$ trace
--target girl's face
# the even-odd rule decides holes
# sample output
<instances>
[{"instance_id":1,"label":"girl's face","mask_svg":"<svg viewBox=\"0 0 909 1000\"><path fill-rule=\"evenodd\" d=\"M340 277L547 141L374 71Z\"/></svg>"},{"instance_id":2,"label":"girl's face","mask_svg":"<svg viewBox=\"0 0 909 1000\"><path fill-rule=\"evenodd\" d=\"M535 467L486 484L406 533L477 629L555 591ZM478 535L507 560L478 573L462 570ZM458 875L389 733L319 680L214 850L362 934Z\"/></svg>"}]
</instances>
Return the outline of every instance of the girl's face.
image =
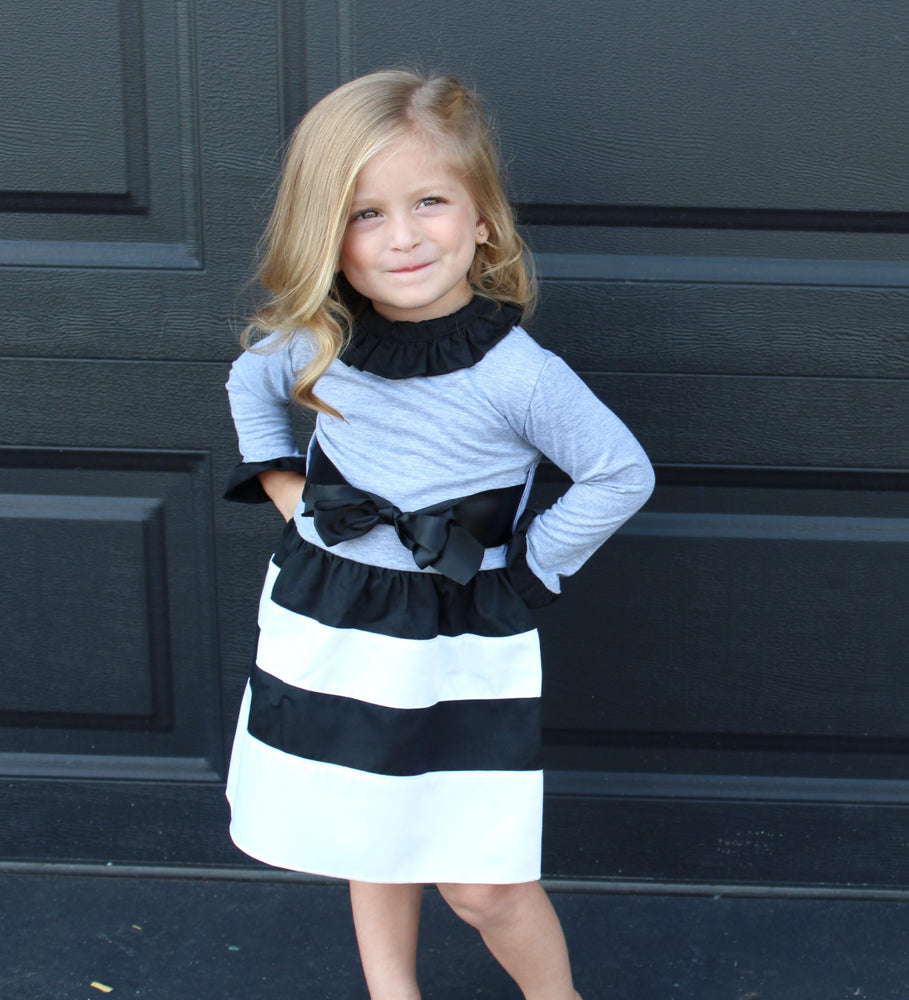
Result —
<instances>
[{"instance_id":1,"label":"girl's face","mask_svg":"<svg viewBox=\"0 0 909 1000\"><path fill-rule=\"evenodd\" d=\"M370 300L378 313L391 321L418 321L445 316L468 304L474 293L466 278L478 244L485 242L490 232L485 222L481 219L464 184L441 163L436 152L422 139L405 137L370 159L358 175L347 229L341 247L339 266L352 287Z\"/></svg>"}]
</instances>

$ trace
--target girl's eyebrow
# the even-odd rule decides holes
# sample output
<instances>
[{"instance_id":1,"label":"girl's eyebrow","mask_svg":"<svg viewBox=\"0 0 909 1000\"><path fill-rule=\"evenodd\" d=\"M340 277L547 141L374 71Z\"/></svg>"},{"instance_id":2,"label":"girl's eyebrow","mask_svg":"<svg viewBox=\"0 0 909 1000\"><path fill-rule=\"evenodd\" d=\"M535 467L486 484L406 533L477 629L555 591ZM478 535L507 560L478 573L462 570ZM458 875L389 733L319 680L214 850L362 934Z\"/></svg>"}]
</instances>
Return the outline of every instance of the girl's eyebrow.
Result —
<instances>
[{"instance_id":1,"label":"girl's eyebrow","mask_svg":"<svg viewBox=\"0 0 909 1000\"><path fill-rule=\"evenodd\" d=\"M434 178L405 194L404 200L416 200L429 194L451 191L457 183L454 179L442 178ZM371 191L367 190L364 194L352 200L351 206L366 207L381 202L383 197Z\"/></svg>"}]
</instances>

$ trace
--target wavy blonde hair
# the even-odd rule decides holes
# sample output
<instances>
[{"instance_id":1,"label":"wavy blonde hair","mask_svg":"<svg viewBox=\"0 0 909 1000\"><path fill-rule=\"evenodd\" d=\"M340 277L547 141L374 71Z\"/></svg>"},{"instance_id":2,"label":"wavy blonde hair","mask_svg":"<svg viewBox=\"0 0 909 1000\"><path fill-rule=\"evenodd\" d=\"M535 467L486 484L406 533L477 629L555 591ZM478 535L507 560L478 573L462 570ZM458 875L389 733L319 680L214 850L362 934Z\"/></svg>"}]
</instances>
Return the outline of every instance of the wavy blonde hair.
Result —
<instances>
[{"instance_id":1,"label":"wavy blonde hair","mask_svg":"<svg viewBox=\"0 0 909 1000\"><path fill-rule=\"evenodd\" d=\"M425 77L402 69L374 73L346 83L318 102L297 125L287 148L275 204L263 238L264 252L256 276L267 297L243 333L244 346L250 347L257 332L284 332L279 344L306 327L316 346L316 355L298 375L293 397L304 406L339 418L341 414L315 395L315 384L344 348L353 319L339 292L336 281L340 253L357 178L366 163L380 151L407 135L429 141L452 173L460 179L489 230L489 239L478 247L467 277L475 291L495 301L514 303L528 316L536 299L536 287L529 253L516 231L513 213L503 189L500 153L478 96L451 77Z\"/></svg>"}]
</instances>

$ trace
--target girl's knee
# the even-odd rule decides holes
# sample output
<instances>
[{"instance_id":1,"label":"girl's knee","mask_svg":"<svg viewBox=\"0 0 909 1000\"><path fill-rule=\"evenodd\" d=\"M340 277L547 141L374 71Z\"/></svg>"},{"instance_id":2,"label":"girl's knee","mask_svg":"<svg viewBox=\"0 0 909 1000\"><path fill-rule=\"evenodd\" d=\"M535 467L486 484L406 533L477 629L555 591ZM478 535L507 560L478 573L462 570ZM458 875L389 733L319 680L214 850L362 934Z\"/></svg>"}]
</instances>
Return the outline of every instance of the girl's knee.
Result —
<instances>
[{"instance_id":1,"label":"girl's knee","mask_svg":"<svg viewBox=\"0 0 909 1000\"><path fill-rule=\"evenodd\" d=\"M519 903L520 897L525 889L524 885L446 884L439 884L438 889L445 900L454 912L467 923L475 927L506 921Z\"/></svg>"}]
</instances>

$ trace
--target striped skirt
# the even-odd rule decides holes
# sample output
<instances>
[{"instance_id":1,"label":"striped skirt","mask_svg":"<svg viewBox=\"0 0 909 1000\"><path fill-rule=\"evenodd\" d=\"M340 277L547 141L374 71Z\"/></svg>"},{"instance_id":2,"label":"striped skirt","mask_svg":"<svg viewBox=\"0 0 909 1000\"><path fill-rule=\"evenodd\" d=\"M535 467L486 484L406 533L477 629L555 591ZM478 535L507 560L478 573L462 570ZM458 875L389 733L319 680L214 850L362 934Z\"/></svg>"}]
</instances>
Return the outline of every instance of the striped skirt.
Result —
<instances>
[{"instance_id":1,"label":"striped skirt","mask_svg":"<svg viewBox=\"0 0 909 1000\"><path fill-rule=\"evenodd\" d=\"M495 884L530 881L539 878L542 805L539 702L541 678L538 636L531 615L501 570L483 570L464 586L438 574L387 569L339 557L302 539L290 521L269 567L260 603L257 657L244 695L232 754L227 791L231 807L231 836L238 847L252 857L281 868L364 881L392 883L458 882Z\"/></svg>"}]
</instances>

